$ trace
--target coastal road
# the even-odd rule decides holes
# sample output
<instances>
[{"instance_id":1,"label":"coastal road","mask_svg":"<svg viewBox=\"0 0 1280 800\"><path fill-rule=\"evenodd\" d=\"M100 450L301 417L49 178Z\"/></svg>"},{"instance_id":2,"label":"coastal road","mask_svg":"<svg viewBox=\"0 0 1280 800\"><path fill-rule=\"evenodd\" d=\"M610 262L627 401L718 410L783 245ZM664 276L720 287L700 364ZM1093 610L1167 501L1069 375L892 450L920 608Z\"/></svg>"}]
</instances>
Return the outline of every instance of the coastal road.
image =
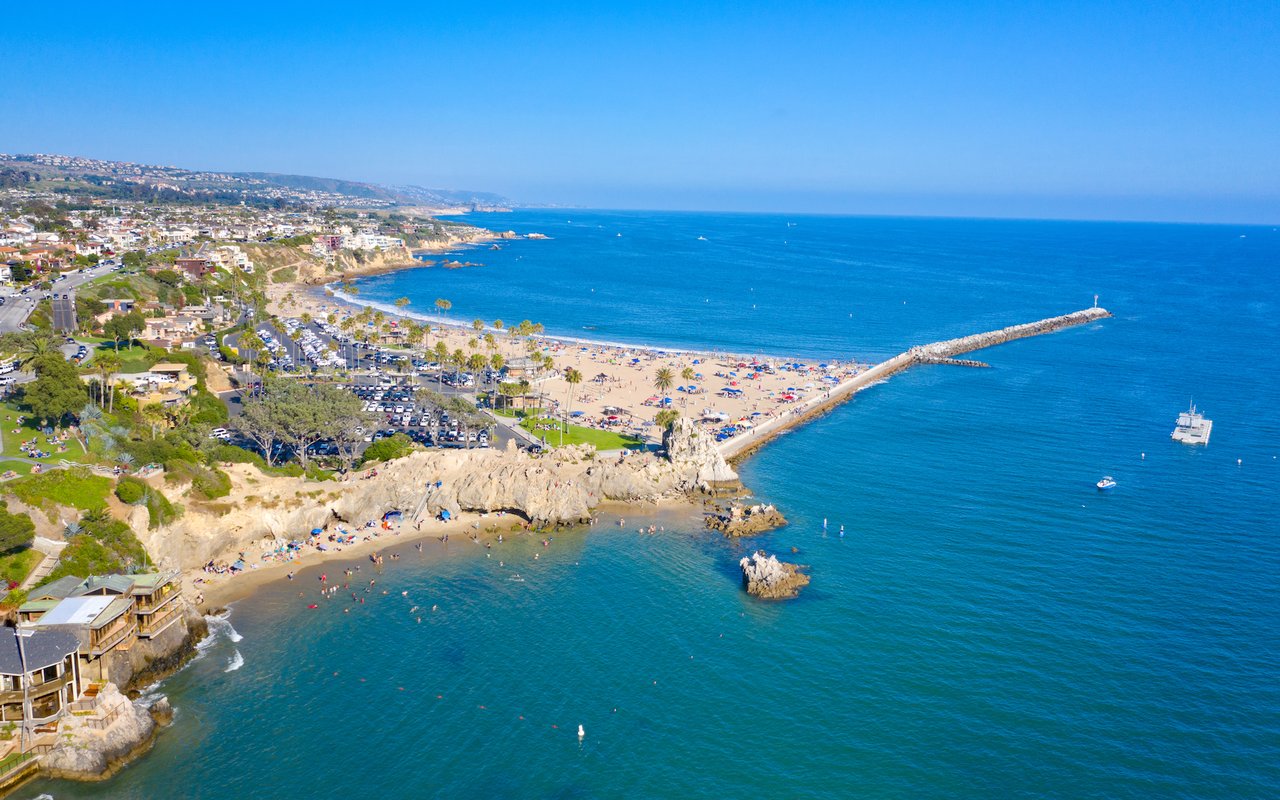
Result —
<instances>
[{"instance_id":1,"label":"coastal road","mask_svg":"<svg viewBox=\"0 0 1280 800\"><path fill-rule=\"evenodd\" d=\"M61 333L73 333L77 326L75 303L75 295L73 291L55 293L51 301L52 309L52 326L54 331Z\"/></svg>"},{"instance_id":2,"label":"coastal road","mask_svg":"<svg viewBox=\"0 0 1280 800\"><path fill-rule=\"evenodd\" d=\"M26 294L16 293L6 299L5 305L0 306L0 333L18 331L26 321L38 300L43 298L43 293L30 288ZM71 293L75 289L91 281L111 273L114 267L103 265L68 274L53 283L51 293L58 296Z\"/></svg>"}]
</instances>

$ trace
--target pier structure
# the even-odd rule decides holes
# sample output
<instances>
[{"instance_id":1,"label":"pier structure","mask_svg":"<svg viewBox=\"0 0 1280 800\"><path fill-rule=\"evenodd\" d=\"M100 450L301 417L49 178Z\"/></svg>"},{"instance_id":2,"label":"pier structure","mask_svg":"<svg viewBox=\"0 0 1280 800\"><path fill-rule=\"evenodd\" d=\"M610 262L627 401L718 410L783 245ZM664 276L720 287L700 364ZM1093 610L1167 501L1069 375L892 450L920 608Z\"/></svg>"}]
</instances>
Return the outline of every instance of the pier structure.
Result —
<instances>
[{"instance_id":1,"label":"pier structure","mask_svg":"<svg viewBox=\"0 0 1280 800\"><path fill-rule=\"evenodd\" d=\"M746 432L719 444L720 453L728 460L741 459L781 433L831 409L865 388L913 366L921 364L954 364L964 366L984 367L989 365L979 361L955 359L960 355L1018 339L1051 333L1066 328L1087 324L1113 315L1096 305L1090 308L1063 315L995 330L913 347L856 375L818 396L798 405L782 416L771 419Z\"/></svg>"}]
</instances>

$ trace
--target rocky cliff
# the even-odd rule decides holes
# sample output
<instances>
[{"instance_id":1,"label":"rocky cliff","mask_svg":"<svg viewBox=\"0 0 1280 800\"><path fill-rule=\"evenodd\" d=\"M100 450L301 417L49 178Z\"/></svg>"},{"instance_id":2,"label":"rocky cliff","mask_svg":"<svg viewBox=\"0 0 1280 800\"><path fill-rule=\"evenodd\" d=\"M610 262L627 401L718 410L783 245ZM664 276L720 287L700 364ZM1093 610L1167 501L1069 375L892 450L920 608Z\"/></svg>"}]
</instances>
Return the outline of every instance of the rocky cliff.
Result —
<instances>
[{"instance_id":1,"label":"rocky cliff","mask_svg":"<svg viewBox=\"0 0 1280 800\"><path fill-rule=\"evenodd\" d=\"M183 598L175 602L183 603L184 611L182 619L155 637L136 641L127 651L115 650L105 656L106 673L110 680L129 693L162 679L181 668L196 652L195 646L207 633L207 624L202 616Z\"/></svg>"},{"instance_id":2,"label":"rocky cliff","mask_svg":"<svg viewBox=\"0 0 1280 800\"><path fill-rule=\"evenodd\" d=\"M63 718L59 727L57 743L51 751L41 757L41 768L51 777L78 780L99 780L107 778L126 762L149 747L158 727L152 713L169 720L171 713L167 699L161 698L149 707L125 697L114 684L108 683L99 694L96 709L91 715L73 714Z\"/></svg>"},{"instance_id":3,"label":"rocky cliff","mask_svg":"<svg viewBox=\"0 0 1280 800\"><path fill-rule=\"evenodd\" d=\"M144 511L130 522L153 558L162 565L188 569L265 540L288 540L338 519L357 524L380 518L386 511L402 511L409 521L438 515L443 511L513 512L542 525L572 524L590 519L592 509L605 500L647 503L741 484L710 441L687 422L677 424L666 438L667 452L601 456L590 446L565 447L536 457L513 449L433 450L418 452L378 467L376 475L342 482L314 482L299 478L269 478L244 465L226 468L233 479L233 503L219 504L217 514L190 503L185 516L169 526L148 530Z\"/></svg>"}]
</instances>

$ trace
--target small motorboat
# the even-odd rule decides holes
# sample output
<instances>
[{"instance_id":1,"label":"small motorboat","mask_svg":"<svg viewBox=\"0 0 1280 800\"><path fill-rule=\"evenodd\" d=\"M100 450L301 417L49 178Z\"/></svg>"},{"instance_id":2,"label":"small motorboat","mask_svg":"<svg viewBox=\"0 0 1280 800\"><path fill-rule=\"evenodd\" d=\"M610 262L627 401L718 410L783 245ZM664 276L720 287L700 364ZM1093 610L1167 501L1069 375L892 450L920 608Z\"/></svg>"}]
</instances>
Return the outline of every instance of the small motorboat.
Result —
<instances>
[{"instance_id":1,"label":"small motorboat","mask_svg":"<svg viewBox=\"0 0 1280 800\"><path fill-rule=\"evenodd\" d=\"M1108 490L1114 488L1117 484L1115 480L1110 476L1105 476L1100 480L1098 481L1096 485L1099 490Z\"/></svg>"}]
</instances>

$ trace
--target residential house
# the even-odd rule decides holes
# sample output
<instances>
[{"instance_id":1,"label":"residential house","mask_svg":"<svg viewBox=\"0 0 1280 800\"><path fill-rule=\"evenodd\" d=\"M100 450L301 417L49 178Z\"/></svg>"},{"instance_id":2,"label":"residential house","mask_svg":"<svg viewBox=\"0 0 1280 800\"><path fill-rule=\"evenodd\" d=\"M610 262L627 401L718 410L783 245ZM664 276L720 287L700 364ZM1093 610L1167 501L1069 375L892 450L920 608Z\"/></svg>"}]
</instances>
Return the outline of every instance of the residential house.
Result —
<instances>
[{"instance_id":1,"label":"residential house","mask_svg":"<svg viewBox=\"0 0 1280 800\"><path fill-rule=\"evenodd\" d=\"M26 602L18 609L19 626L42 631L61 631L74 635L79 642L79 654L86 667L95 669L99 680L109 680L102 658L114 650L127 650L139 639L152 638L182 621L182 609L178 571L132 575L93 576L83 579L73 576L64 577L31 591Z\"/></svg>"},{"instance_id":2,"label":"residential house","mask_svg":"<svg viewBox=\"0 0 1280 800\"><path fill-rule=\"evenodd\" d=\"M135 387L133 393L138 399L139 405L158 404L167 406L180 405L185 403L196 386L197 381L188 371L187 364L177 363L156 363L147 372L132 376L116 376L123 379L132 379Z\"/></svg>"},{"instance_id":3,"label":"residential house","mask_svg":"<svg viewBox=\"0 0 1280 800\"><path fill-rule=\"evenodd\" d=\"M19 722L42 726L64 715L82 691L79 658L80 640L69 632L54 630L28 630L6 627L0 629L0 723Z\"/></svg>"},{"instance_id":4,"label":"residential house","mask_svg":"<svg viewBox=\"0 0 1280 800\"><path fill-rule=\"evenodd\" d=\"M196 256L180 257L175 259L174 266L177 270L184 272L194 279L214 273L219 265L212 258L202 255L194 255Z\"/></svg>"},{"instance_id":5,"label":"residential house","mask_svg":"<svg viewBox=\"0 0 1280 800\"><path fill-rule=\"evenodd\" d=\"M184 346L196 338L200 329L200 321L198 317L185 314L168 314L164 316L144 319L144 329L140 337L146 344L171 349Z\"/></svg>"}]
</instances>

